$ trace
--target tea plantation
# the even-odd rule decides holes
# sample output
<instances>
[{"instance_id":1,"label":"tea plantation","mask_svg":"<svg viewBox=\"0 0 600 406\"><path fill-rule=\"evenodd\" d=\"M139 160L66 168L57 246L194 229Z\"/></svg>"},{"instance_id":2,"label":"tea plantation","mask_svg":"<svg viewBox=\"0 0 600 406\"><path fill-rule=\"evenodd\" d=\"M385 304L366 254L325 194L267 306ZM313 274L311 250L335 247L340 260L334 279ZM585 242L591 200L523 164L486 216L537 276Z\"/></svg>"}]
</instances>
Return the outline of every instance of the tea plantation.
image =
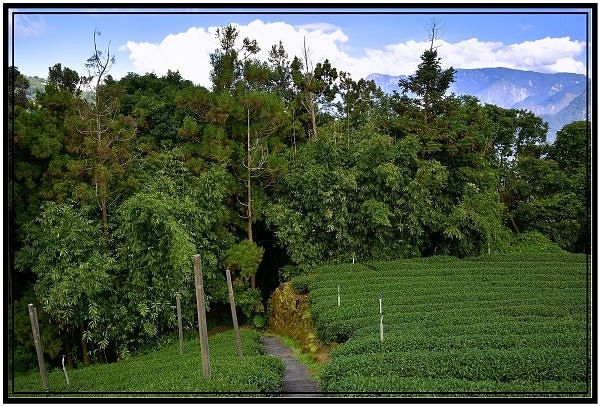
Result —
<instances>
[{"instance_id":1,"label":"tea plantation","mask_svg":"<svg viewBox=\"0 0 600 406\"><path fill-rule=\"evenodd\" d=\"M253 330L242 330L241 335L244 354L243 358L237 358L235 350L233 332L229 331L209 337L209 351L211 359L211 380L204 380L202 374L200 346L197 338L184 341L184 354L180 354L177 338L161 349L127 359L113 364L95 365L90 367L68 370L69 386L62 370L49 371L49 394L44 391L37 371L27 375L15 376L13 396L40 396L57 397L78 395L119 396L196 396L231 396L235 394L254 396L261 393L278 392L283 378L284 365L281 359L264 355L258 332Z\"/></svg>"},{"instance_id":2,"label":"tea plantation","mask_svg":"<svg viewBox=\"0 0 600 406\"><path fill-rule=\"evenodd\" d=\"M400 395L461 395L590 396L590 362L588 350L591 339L588 334L589 282L587 259L584 255L543 253L494 255L465 260L443 257L321 267L309 276L294 283L308 287L312 315L319 338L324 342L341 342L331 353L331 361L321 373L321 386L324 391L348 394L385 393ZM380 340L379 295L382 299L384 341ZM341 300L338 307L338 285Z\"/></svg>"}]
</instances>

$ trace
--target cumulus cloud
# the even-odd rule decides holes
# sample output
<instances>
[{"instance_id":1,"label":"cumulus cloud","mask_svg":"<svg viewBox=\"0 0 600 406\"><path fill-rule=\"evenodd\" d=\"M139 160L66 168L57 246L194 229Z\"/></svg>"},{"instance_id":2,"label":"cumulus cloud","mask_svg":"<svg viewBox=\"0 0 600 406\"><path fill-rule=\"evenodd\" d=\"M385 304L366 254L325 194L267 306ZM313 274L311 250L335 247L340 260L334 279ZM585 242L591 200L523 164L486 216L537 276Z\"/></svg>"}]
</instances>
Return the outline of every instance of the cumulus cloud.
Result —
<instances>
[{"instance_id":1,"label":"cumulus cloud","mask_svg":"<svg viewBox=\"0 0 600 406\"><path fill-rule=\"evenodd\" d=\"M422 52L430 46L428 41L419 42L415 41L384 45L381 49L364 49L361 56L350 55L346 52L352 39L347 36L340 27L324 23L318 23L296 26L283 22L266 22L255 20L247 25L236 25L239 31L238 41L246 37L256 39L261 49L258 57L266 62L271 46L281 40L291 60L294 56L301 56L304 40L308 48L311 61L315 64L327 59L339 70L349 72L356 79L375 73L395 75L410 75L416 71ZM546 38L514 44L505 44L501 42L487 42L474 38L454 43L438 41L436 45L444 67L465 68L502 67L551 73L560 72L585 73L585 65L576 59L586 48L586 43L564 38ZM185 32L169 35L159 43L129 42L120 50L129 52L129 58L139 74L152 72L163 76L169 70L177 70L186 78L206 87L210 87L209 73L211 69L209 55L219 46L215 34L218 27L191 27Z\"/></svg>"},{"instance_id":2,"label":"cumulus cloud","mask_svg":"<svg viewBox=\"0 0 600 406\"><path fill-rule=\"evenodd\" d=\"M206 29L199 27L192 27L185 32L169 35L159 43L153 43L129 41L119 50L129 52L129 58L138 73L154 72L158 75L163 75L169 70L178 70L182 76L204 86L210 86L209 74L211 69L209 55L215 51L219 45L216 36L217 27L210 27ZM347 42L348 38L340 28L327 24L320 24L296 27L283 22L272 22L266 23L260 20L255 20L247 25L242 26L235 24L239 32L238 38L239 44L244 37L257 40L261 49L257 56L261 60L267 60L271 46L277 44L281 40L291 60L296 55L301 56L304 40L306 40L310 58L315 64L326 59L338 62L351 62L349 57L340 49L340 44Z\"/></svg>"},{"instance_id":3,"label":"cumulus cloud","mask_svg":"<svg viewBox=\"0 0 600 406\"><path fill-rule=\"evenodd\" d=\"M120 51L129 51L129 58L138 73L154 73L160 76L165 75L168 70L177 71L185 78L206 86L209 82L210 62L208 56L219 45L215 37L216 28L205 29L200 27L191 27L186 32L175 34L170 34L159 43L138 42L128 41L126 45L120 48Z\"/></svg>"}]
</instances>

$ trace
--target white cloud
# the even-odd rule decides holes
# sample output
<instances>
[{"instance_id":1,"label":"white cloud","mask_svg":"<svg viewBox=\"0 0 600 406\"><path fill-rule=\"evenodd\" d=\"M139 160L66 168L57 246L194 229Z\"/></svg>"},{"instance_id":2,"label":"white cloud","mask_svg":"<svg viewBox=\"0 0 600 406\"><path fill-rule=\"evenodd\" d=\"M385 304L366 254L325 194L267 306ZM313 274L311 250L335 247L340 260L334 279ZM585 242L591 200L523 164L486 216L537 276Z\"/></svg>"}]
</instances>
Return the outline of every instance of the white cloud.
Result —
<instances>
[{"instance_id":1,"label":"white cloud","mask_svg":"<svg viewBox=\"0 0 600 406\"><path fill-rule=\"evenodd\" d=\"M346 52L352 39L347 36L340 27L324 23L318 23L296 26L283 22L266 22L255 20L244 26L236 25L239 31L238 42L245 37L256 39L261 49L258 57L266 62L271 46L281 40L291 60L294 56L301 56L304 39L308 47L313 65L328 59L338 70L350 72L355 79L374 73L397 75L410 75L416 71L422 52L430 46L429 42L410 41L385 45L380 49L364 49L364 56L351 56ZM473 38L455 43L440 41L436 44L444 67L465 68L502 67L543 72L562 72L585 73L585 65L575 59L585 51L585 43L565 38L546 38L514 44L504 44L500 42L486 42ZM121 49L129 52L129 58L138 73L154 72L159 75L166 74L168 69L179 71L183 77L210 88L209 73L211 69L209 55L219 46L215 34L217 27L192 27L185 32L169 35L159 43L139 43L130 41Z\"/></svg>"},{"instance_id":2,"label":"white cloud","mask_svg":"<svg viewBox=\"0 0 600 406\"><path fill-rule=\"evenodd\" d=\"M332 24L326 23L310 23L308 24L298 25L294 27L298 30L314 31L319 30L323 32L328 31L334 31L340 28Z\"/></svg>"},{"instance_id":3,"label":"white cloud","mask_svg":"<svg viewBox=\"0 0 600 406\"><path fill-rule=\"evenodd\" d=\"M166 73L168 69L179 71L182 76L204 86L210 87L209 73L211 69L209 57L219 45L215 35L217 27L210 27L206 29L199 27L192 27L185 32L169 35L159 43L152 43L128 41L126 45L121 47L120 51L129 51L129 58L138 73L155 72L158 76ZM298 27L282 22L266 23L260 20L255 20L245 26L236 25L239 31L238 42L246 37L256 39L261 49L257 58L266 61L272 45L277 44L281 39L291 61L295 55L301 56L304 37L313 63L321 62L328 58L332 61L347 62L352 63L351 59L338 47L348 41L348 37L337 27L327 24L322 24Z\"/></svg>"},{"instance_id":4,"label":"white cloud","mask_svg":"<svg viewBox=\"0 0 600 406\"><path fill-rule=\"evenodd\" d=\"M209 54L219 45L212 27L207 30L203 28L191 27L186 32L175 34L170 34L159 43L137 42L129 41L120 50L126 50L130 51L129 58L138 73L148 73L152 72L160 76L165 75L169 69L173 71L178 71L183 77L204 85L208 85L210 68Z\"/></svg>"},{"instance_id":5,"label":"white cloud","mask_svg":"<svg viewBox=\"0 0 600 406\"><path fill-rule=\"evenodd\" d=\"M442 66L446 68L451 66L455 68L471 69L489 67L500 67L549 73L561 72L580 73L585 73L585 65L575 58L585 51L586 44L581 41L573 41L568 37L562 38L546 38L538 40L506 45L501 42L486 42L473 38L455 43L440 41L436 43ZM409 41L401 44L386 45L384 50L366 50L370 60L382 67L382 71L377 73L394 74L411 74L415 72L419 63L421 53L431 45L427 42L421 42Z\"/></svg>"}]
</instances>

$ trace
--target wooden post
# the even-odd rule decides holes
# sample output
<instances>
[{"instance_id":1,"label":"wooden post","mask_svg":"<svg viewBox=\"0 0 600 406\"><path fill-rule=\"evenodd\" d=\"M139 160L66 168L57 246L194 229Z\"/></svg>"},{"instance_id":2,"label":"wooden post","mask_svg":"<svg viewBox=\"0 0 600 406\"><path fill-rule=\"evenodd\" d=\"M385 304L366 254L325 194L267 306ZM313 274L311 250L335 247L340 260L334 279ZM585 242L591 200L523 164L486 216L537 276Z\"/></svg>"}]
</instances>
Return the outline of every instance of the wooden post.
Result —
<instances>
[{"instance_id":1,"label":"wooden post","mask_svg":"<svg viewBox=\"0 0 600 406\"><path fill-rule=\"evenodd\" d=\"M238 324L233 290L231 277L230 270L226 268L226 276L229 295L229 299L231 310L234 329L235 340L236 350L238 357L242 357L243 355L241 343L241 339Z\"/></svg>"},{"instance_id":2,"label":"wooden post","mask_svg":"<svg viewBox=\"0 0 600 406\"><path fill-rule=\"evenodd\" d=\"M203 282L201 262L199 253L193 256L195 280L196 296L199 330L200 342L202 361L203 375L205 379L210 379L211 374L210 361L208 349L208 339L206 317L205 302L203 288Z\"/></svg>"},{"instance_id":3,"label":"wooden post","mask_svg":"<svg viewBox=\"0 0 600 406\"><path fill-rule=\"evenodd\" d=\"M184 354L184 344L183 329L182 325L181 304L181 296L178 292L176 295L176 305L178 322L179 342L179 348L180 354Z\"/></svg>"},{"instance_id":4,"label":"wooden post","mask_svg":"<svg viewBox=\"0 0 600 406\"><path fill-rule=\"evenodd\" d=\"M339 308L341 304L340 291L340 287L338 284L337 291L337 304Z\"/></svg>"},{"instance_id":5,"label":"wooden post","mask_svg":"<svg viewBox=\"0 0 600 406\"><path fill-rule=\"evenodd\" d=\"M43 387L47 390L49 389L48 377L44 361L41 343L38 320L37 314L37 310L33 304L28 304L28 309L32 328L33 334L37 357L40 373L42 383Z\"/></svg>"}]
</instances>

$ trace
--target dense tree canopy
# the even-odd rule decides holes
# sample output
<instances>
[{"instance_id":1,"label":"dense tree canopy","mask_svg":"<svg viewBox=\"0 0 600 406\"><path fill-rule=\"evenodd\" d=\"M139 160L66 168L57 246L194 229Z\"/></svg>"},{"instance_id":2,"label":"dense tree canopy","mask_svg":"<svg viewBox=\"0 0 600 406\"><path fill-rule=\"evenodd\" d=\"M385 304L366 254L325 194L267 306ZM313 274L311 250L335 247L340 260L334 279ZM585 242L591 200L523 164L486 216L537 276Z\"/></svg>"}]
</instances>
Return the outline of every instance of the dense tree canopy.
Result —
<instances>
[{"instance_id":1,"label":"dense tree canopy","mask_svg":"<svg viewBox=\"0 0 600 406\"><path fill-rule=\"evenodd\" d=\"M307 43L303 55L290 57L280 41L271 45L268 62L255 58L260 46L250 38L240 39L233 25L218 29L219 48L210 56L212 89L197 86L170 70L165 76L129 74L117 81L107 73L114 60L96 46L88 64L90 75L84 77L59 63L49 68L46 90L27 100L27 79L14 67L9 68L9 138L11 253L17 274L10 273L11 303L22 303L21 298L33 298L56 329L52 357L60 347L82 362L123 357L175 328L174 297L179 293L187 306L184 314L190 325L194 323L194 291L191 256L199 252L203 261L208 308L217 309L227 302L224 268L233 271L237 302L247 320L264 310L255 274L274 245L286 251L285 263L303 269L318 263L393 259L441 254L463 257L511 250L519 243L544 238L571 252L590 252L590 123L576 122L563 127L552 146L545 143L547 124L530 112L485 105L473 97L448 94L455 70L443 70L435 47L424 51L415 74L399 82L402 92L387 96L371 81L355 80L326 61L310 61ZM278 280L278 269L269 269L272 280ZM97 86L85 91L93 76Z\"/></svg>"}]
</instances>

